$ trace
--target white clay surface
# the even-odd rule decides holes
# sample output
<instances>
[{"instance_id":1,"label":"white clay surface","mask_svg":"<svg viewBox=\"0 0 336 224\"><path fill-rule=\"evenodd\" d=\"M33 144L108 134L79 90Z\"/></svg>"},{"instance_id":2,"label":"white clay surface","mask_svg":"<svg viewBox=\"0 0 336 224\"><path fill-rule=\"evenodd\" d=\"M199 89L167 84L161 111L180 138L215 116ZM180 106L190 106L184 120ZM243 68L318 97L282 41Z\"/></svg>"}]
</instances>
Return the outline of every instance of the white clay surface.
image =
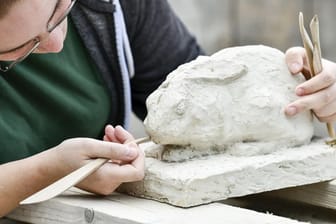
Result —
<instances>
[{"instance_id":1,"label":"white clay surface","mask_svg":"<svg viewBox=\"0 0 336 224\"><path fill-rule=\"evenodd\" d=\"M183 207L188 207L240 196L290 187L299 186L329 180L336 178L336 153L335 149L325 144L323 140L314 140L311 144L293 148L274 149L273 152L266 155L244 156L234 156L227 154L222 154L204 157L187 161L173 163L161 161L151 158L146 158L146 163L145 178L143 181L123 184L118 190L133 195L152 199ZM148 147L153 149L154 145L148 143L141 146L146 152Z\"/></svg>"},{"instance_id":2,"label":"white clay surface","mask_svg":"<svg viewBox=\"0 0 336 224\"><path fill-rule=\"evenodd\" d=\"M309 143L313 134L312 116L310 112L303 113L291 118L286 117L284 113L284 107L297 98L294 92L296 86L304 80L302 76L294 76L290 74L286 65L284 55L280 50L259 45L227 48L211 56L202 56L191 62L181 66L169 75L167 79L147 100L148 115L145 121L146 130L154 142L165 145L178 145L182 148L190 148L200 150L207 150L206 154L212 154L219 151L226 151L232 154L243 155L245 150L250 155L255 155L269 153L274 149L296 146Z\"/></svg>"},{"instance_id":3,"label":"white clay surface","mask_svg":"<svg viewBox=\"0 0 336 224\"><path fill-rule=\"evenodd\" d=\"M283 53L276 49L264 46L245 46L225 49L209 57L204 56L182 66L170 74L165 82L147 99L148 114L145 124L148 133L156 144L150 143L143 144L146 154L146 168L144 181L123 184L118 190L137 196L149 198L183 207L188 207L225 199L284 188L319 182L336 178L336 151L321 140L311 141L314 129L310 111L290 118L285 116L284 107L296 99L295 87L303 81L303 77L291 75L288 71Z\"/></svg>"}]
</instances>

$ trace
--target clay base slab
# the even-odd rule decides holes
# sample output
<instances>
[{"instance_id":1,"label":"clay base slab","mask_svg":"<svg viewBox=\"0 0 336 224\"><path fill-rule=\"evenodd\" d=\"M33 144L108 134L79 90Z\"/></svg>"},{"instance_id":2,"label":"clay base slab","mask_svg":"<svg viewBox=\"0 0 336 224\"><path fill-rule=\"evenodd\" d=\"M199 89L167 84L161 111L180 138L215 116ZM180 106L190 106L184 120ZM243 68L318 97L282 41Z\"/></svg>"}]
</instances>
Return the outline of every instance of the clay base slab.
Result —
<instances>
[{"instance_id":1,"label":"clay base slab","mask_svg":"<svg viewBox=\"0 0 336 224\"><path fill-rule=\"evenodd\" d=\"M163 202L182 207L189 207L235 197L285 188L320 182L336 178L336 149L326 145L323 140L317 140L308 145L296 148L283 149L267 155L263 155L244 157L238 157L221 154L202 158L184 162L168 163L152 158L146 158L146 175L144 180L139 182L123 184L118 190L132 195L152 199Z\"/></svg>"}]
</instances>

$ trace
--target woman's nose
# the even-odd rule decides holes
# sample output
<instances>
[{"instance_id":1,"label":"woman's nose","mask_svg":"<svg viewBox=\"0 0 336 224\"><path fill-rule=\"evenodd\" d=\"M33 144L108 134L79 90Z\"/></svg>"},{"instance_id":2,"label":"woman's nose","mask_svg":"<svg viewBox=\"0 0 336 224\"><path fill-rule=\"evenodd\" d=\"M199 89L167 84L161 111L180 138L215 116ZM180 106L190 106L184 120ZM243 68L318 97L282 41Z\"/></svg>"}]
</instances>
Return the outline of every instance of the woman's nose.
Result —
<instances>
[{"instance_id":1,"label":"woman's nose","mask_svg":"<svg viewBox=\"0 0 336 224\"><path fill-rule=\"evenodd\" d=\"M50 33L46 34L46 36L42 38L41 42L38 48L37 49L36 53L56 53L61 51L63 47L64 37L65 35L63 29L62 31L62 27L58 26Z\"/></svg>"}]
</instances>

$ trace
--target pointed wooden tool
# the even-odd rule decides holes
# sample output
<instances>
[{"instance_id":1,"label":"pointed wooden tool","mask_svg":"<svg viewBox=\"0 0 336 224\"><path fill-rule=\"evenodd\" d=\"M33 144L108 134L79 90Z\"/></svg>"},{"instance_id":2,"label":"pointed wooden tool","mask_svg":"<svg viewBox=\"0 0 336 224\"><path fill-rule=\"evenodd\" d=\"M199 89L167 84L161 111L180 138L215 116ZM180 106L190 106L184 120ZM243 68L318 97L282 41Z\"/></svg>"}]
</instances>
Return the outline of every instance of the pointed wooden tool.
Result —
<instances>
[{"instance_id":1,"label":"pointed wooden tool","mask_svg":"<svg viewBox=\"0 0 336 224\"><path fill-rule=\"evenodd\" d=\"M104 164L110 160L103 158L99 158L89 162L89 163L62 178L45 188L32 195L19 203L22 204L20 205L37 203L45 201L55 197L59 195L70 188L74 186L81 181L98 169ZM133 141L134 143L139 144L149 141L149 137L144 137L146 138L141 138Z\"/></svg>"},{"instance_id":2,"label":"pointed wooden tool","mask_svg":"<svg viewBox=\"0 0 336 224\"><path fill-rule=\"evenodd\" d=\"M319 21L317 15L315 15L311 21L310 25L310 29L312 38L312 41L310 38L304 26L304 20L302 12L300 12L299 17L299 23L300 31L305 50L306 50L307 60L309 65L311 77L306 77L306 79L309 79L321 72L323 68L322 67L322 61L320 41L319 30ZM327 128L329 136L332 140L325 142L329 145L334 146L336 145L336 135L332 123L327 123Z\"/></svg>"}]
</instances>

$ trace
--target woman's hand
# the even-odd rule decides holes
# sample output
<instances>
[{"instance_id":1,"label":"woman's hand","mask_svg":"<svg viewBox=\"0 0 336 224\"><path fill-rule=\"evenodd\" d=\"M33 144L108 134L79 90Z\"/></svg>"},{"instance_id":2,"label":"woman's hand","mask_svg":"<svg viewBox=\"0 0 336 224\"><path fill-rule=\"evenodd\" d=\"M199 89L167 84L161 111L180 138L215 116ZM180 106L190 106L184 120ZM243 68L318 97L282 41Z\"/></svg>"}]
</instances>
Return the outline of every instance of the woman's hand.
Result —
<instances>
[{"instance_id":1,"label":"woman's hand","mask_svg":"<svg viewBox=\"0 0 336 224\"><path fill-rule=\"evenodd\" d=\"M322 60L323 68L322 72L303 83L297 86L295 91L299 99L291 103L285 108L285 112L288 116L292 116L303 111L309 110L313 110L317 118L322 122L332 122L336 120L336 63L326 60ZM291 73L295 75L302 73L306 78L310 77L309 67L307 61L305 49L301 47L294 47L287 50L286 55L286 62Z\"/></svg>"},{"instance_id":2,"label":"woman's hand","mask_svg":"<svg viewBox=\"0 0 336 224\"><path fill-rule=\"evenodd\" d=\"M2 186L0 189L0 218L16 207L22 200L75 170L83 166L93 159L98 158L105 158L114 161L120 161L121 165L109 162L105 164L79 184L82 189L101 194L108 194L114 191L117 186L123 182L134 181L142 179L144 175L144 154L135 143L127 143L134 139L129 133L118 127L114 130L112 135L109 134L110 127L107 127L107 136L111 137L109 142L86 138L75 138L66 140L54 148L47 150L33 156L20 160L0 165L0 182ZM22 170L29 170L29 172L22 172Z\"/></svg>"},{"instance_id":3,"label":"woman's hand","mask_svg":"<svg viewBox=\"0 0 336 224\"><path fill-rule=\"evenodd\" d=\"M138 181L144 178L144 152L134 143L131 142L135 140L132 135L121 127L119 125L115 128L108 124L105 129L105 134L103 143L109 145L109 149L103 155L99 156L97 151L93 150L89 155L84 154L83 160L88 159L99 157L107 158L111 160L110 162L106 163L95 172L80 183L77 186L85 190L99 194L107 195L112 193L121 183ZM91 148L95 148L97 146L92 146ZM84 144L92 144L87 142ZM96 150L103 150L101 148ZM93 145L96 143L92 142Z\"/></svg>"}]
</instances>

